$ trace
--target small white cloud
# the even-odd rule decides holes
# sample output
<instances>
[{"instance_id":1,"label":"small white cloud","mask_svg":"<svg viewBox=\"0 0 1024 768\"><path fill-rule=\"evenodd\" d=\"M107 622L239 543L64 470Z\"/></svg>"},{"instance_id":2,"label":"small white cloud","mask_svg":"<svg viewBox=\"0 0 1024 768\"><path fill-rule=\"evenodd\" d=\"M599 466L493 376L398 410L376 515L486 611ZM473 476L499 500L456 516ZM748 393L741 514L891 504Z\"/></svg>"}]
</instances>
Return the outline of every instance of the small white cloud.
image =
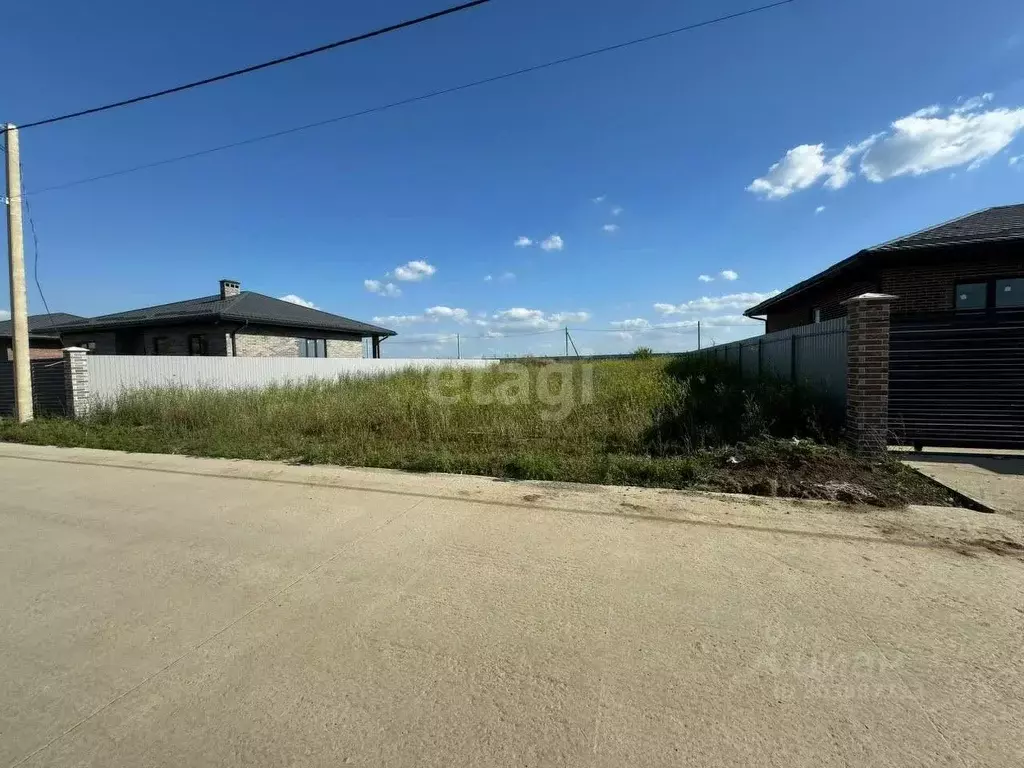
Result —
<instances>
[{"instance_id":1,"label":"small white cloud","mask_svg":"<svg viewBox=\"0 0 1024 768\"><path fill-rule=\"evenodd\" d=\"M564 247L564 242L561 236L554 234L541 242L540 246L545 252L558 251L562 251Z\"/></svg>"},{"instance_id":2,"label":"small white cloud","mask_svg":"<svg viewBox=\"0 0 1024 768\"><path fill-rule=\"evenodd\" d=\"M535 242L530 238L525 236L521 236L514 242L514 246L520 248L524 248L532 246Z\"/></svg>"},{"instance_id":3,"label":"small white cloud","mask_svg":"<svg viewBox=\"0 0 1024 768\"><path fill-rule=\"evenodd\" d=\"M391 315L387 316L374 316L373 322L391 326L400 325L406 325L421 322L424 320L423 316L415 315Z\"/></svg>"},{"instance_id":4,"label":"small white cloud","mask_svg":"<svg viewBox=\"0 0 1024 768\"><path fill-rule=\"evenodd\" d=\"M733 281L737 280L739 276L738 273L730 269L726 269L721 272L720 275L722 278L728 281Z\"/></svg>"},{"instance_id":5,"label":"small white cloud","mask_svg":"<svg viewBox=\"0 0 1024 768\"><path fill-rule=\"evenodd\" d=\"M705 283L709 283L714 281L714 278L712 276L705 274L701 274L698 278L698 280Z\"/></svg>"},{"instance_id":6,"label":"small white cloud","mask_svg":"<svg viewBox=\"0 0 1024 768\"><path fill-rule=\"evenodd\" d=\"M1024 155L1017 155L1009 158L1008 162L1010 166L1015 166L1019 164L1024 159Z\"/></svg>"},{"instance_id":7,"label":"small white cloud","mask_svg":"<svg viewBox=\"0 0 1024 768\"><path fill-rule=\"evenodd\" d=\"M506 282L512 281L516 279L516 275L512 272L506 272L501 275L500 280Z\"/></svg>"},{"instance_id":8,"label":"small white cloud","mask_svg":"<svg viewBox=\"0 0 1024 768\"><path fill-rule=\"evenodd\" d=\"M316 309L317 308L314 303L294 294L289 294L278 298L283 301L284 301L308 308Z\"/></svg>"},{"instance_id":9,"label":"small white cloud","mask_svg":"<svg viewBox=\"0 0 1024 768\"><path fill-rule=\"evenodd\" d=\"M592 198L592 202L596 204L598 204L602 203L607 199L607 195L602 195Z\"/></svg>"},{"instance_id":10,"label":"small white cloud","mask_svg":"<svg viewBox=\"0 0 1024 768\"><path fill-rule=\"evenodd\" d=\"M367 291L375 294L390 297L396 297L401 296L401 290L391 282L385 283L378 280L364 280L364 286Z\"/></svg>"},{"instance_id":11,"label":"small white cloud","mask_svg":"<svg viewBox=\"0 0 1024 768\"><path fill-rule=\"evenodd\" d=\"M615 233L620 229L619 225L615 224L607 224L602 227L604 232L609 233Z\"/></svg>"},{"instance_id":12,"label":"small white cloud","mask_svg":"<svg viewBox=\"0 0 1024 768\"><path fill-rule=\"evenodd\" d=\"M590 313L585 311L578 311L576 312L566 312L556 313L550 316L551 321L560 324L569 323L586 322L591 319Z\"/></svg>"},{"instance_id":13,"label":"small white cloud","mask_svg":"<svg viewBox=\"0 0 1024 768\"><path fill-rule=\"evenodd\" d=\"M657 303L652 306L659 314L668 315L682 315L725 310L739 310L746 309L778 294L778 289L767 293L759 292L750 292L730 294L716 297L705 297L676 305L668 303Z\"/></svg>"},{"instance_id":14,"label":"small white cloud","mask_svg":"<svg viewBox=\"0 0 1024 768\"><path fill-rule=\"evenodd\" d=\"M485 282L489 282L493 281L493 276L489 274L483 278L484 283Z\"/></svg>"},{"instance_id":15,"label":"small white cloud","mask_svg":"<svg viewBox=\"0 0 1024 768\"><path fill-rule=\"evenodd\" d=\"M621 206L616 206L611 209L611 216L618 216L622 214L624 210Z\"/></svg>"},{"instance_id":16,"label":"small white cloud","mask_svg":"<svg viewBox=\"0 0 1024 768\"><path fill-rule=\"evenodd\" d=\"M651 323L645 319L641 318L634 318L625 320L612 322L610 323L611 327L624 330L625 331L634 331L645 330L651 328Z\"/></svg>"},{"instance_id":17,"label":"small white cloud","mask_svg":"<svg viewBox=\"0 0 1024 768\"><path fill-rule=\"evenodd\" d=\"M11 316L9 310L0 310L0 321L9 320Z\"/></svg>"},{"instance_id":18,"label":"small white cloud","mask_svg":"<svg viewBox=\"0 0 1024 768\"><path fill-rule=\"evenodd\" d=\"M426 318L432 320L453 320L460 323L468 322L469 314L467 310L460 308L451 308L444 306L436 306L426 309L425 314Z\"/></svg>"},{"instance_id":19,"label":"small white cloud","mask_svg":"<svg viewBox=\"0 0 1024 768\"><path fill-rule=\"evenodd\" d=\"M824 205L820 205L815 209L815 213L816 215L821 213L825 211L826 207Z\"/></svg>"},{"instance_id":20,"label":"small white cloud","mask_svg":"<svg viewBox=\"0 0 1024 768\"><path fill-rule=\"evenodd\" d=\"M394 277L400 281L413 282L417 282L430 277L436 273L436 268L432 265L422 260L414 260L396 268L394 271Z\"/></svg>"}]
</instances>

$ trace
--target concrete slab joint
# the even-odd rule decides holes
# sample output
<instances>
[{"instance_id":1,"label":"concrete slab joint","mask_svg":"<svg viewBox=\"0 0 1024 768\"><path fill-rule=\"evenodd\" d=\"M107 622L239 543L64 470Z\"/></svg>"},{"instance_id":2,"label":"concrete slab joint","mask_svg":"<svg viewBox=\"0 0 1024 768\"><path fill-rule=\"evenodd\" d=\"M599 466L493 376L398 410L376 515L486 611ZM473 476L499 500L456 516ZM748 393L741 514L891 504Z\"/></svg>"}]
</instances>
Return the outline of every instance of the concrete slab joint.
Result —
<instances>
[{"instance_id":1,"label":"concrete slab joint","mask_svg":"<svg viewBox=\"0 0 1024 768\"><path fill-rule=\"evenodd\" d=\"M848 439L854 449L860 454L882 456L886 450L888 433L888 382L890 315L892 302L898 298L889 294L865 293L843 302L848 312L847 383L847 402L846 423Z\"/></svg>"},{"instance_id":2,"label":"concrete slab joint","mask_svg":"<svg viewBox=\"0 0 1024 768\"><path fill-rule=\"evenodd\" d=\"M75 419L82 418L88 414L90 405L90 392L88 362L88 350L81 347L69 347L63 349L66 407L68 416Z\"/></svg>"}]
</instances>

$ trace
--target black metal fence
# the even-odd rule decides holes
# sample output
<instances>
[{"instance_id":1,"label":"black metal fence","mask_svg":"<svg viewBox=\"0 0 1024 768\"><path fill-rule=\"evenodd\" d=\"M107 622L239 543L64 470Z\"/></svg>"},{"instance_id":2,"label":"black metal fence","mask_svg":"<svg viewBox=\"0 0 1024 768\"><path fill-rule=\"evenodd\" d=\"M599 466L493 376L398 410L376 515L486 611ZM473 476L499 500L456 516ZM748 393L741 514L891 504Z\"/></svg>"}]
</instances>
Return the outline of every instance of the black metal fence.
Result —
<instances>
[{"instance_id":1,"label":"black metal fence","mask_svg":"<svg viewBox=\"0 0 1024 768\"><path fill-rule=\"evenodd\" d=\"M36 415L49 415L62 416L67 414L65 390L64 360L60 358L31 360L34 411ZM0 416L13 416L15 411L15 401L13 363L8 361L0 361Z\"/></svg>"}]
</instances>

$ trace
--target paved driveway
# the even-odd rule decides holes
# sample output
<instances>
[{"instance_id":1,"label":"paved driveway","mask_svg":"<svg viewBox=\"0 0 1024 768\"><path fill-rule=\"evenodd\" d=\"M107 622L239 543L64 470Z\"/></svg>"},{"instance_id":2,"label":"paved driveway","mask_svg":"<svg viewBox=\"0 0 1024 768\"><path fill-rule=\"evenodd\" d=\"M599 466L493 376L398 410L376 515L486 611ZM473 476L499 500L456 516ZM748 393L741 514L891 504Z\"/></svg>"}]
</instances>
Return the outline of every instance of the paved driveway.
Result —
<instances>
[{"instance_id":1,"label":"paved driveway","mask_svg":"<svg viewBox=\"0 0 1024 768\"><path fill-rule=\"evenodd\" d=\"M1024 451L969 450L961 451L934 449L926 449L922 452L903 451L898 453L906 463L926 475L999 513L1013 515L1024 521Z\"/></svg>"},{"instance_id":2,"label":"paved driveway","mask_svg":"<svg viewBox=\"0 0 1024 768\"><path fill-rule=\"evenodd\" d=\"M1024 533L1015 519L956 510L875 512L654 491L579 489L443 476L422 476L0 445L0 656L0 764L24 766L502 766L521 765L634 766L1018 766L1024 763L1024 656L1024 566L1016 549Z\"/></svg>"}]
</instances>

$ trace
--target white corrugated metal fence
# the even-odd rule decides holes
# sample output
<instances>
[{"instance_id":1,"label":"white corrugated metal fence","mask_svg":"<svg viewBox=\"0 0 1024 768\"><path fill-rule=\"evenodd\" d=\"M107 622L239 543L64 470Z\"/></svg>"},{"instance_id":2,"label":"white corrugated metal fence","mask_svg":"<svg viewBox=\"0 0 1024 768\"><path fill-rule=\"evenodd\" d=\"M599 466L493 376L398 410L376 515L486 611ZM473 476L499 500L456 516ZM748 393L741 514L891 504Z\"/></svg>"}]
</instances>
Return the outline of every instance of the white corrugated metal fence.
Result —
<instances>
[{"instance_id":1,"label":"white corrugated metal fence","mask_svg":"<svg viewBox=\"0 0 1024 768\"><path fill-rule=\"evenodd\" d=\"M355 376L378 376L409 369L420 370L442 367L481 368L496 364L494 360L371 359L216 357L135 356L90 355L88 359L89 383L92 402L96 404L110 401L123 393L140 389L173 387L227 389L257 389L276 385L295 384L317 380L332 380Z\"/></svg>"}]
</instances>

